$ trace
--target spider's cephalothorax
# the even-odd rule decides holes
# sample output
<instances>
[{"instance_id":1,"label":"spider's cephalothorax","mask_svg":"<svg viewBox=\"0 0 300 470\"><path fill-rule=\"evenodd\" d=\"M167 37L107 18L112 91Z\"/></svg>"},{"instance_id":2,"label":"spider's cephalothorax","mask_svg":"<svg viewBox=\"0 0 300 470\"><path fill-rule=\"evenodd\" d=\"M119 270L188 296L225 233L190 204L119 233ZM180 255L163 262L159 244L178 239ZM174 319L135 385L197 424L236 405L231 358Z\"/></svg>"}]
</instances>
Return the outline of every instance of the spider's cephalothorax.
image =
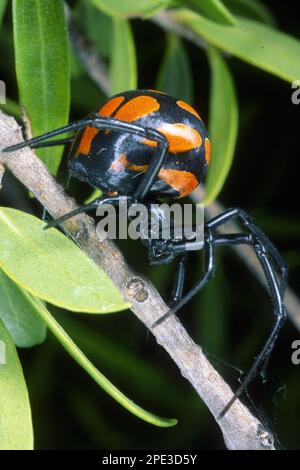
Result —
<instances>
[{"instance_id":1,"label":"spider's cephalothorax","mask_svg":"<svg viewBox=\"0 0 300 470\"><path fill-rule=\"evenodd\" d=\"M72 143L69 161L69 170L72 175L102 190L105 196L77 209L54 221L49 223L48 227L57 225L78 214L97 208L99 204L106 203L117 205L123 195L127 196L129 203L143 202L151 211L151 200L164 196L177 199L187 196L194 190L204 176L210 157L210 144L204 124L197 112L189 105L180 100L159 92L150 90L136 90L121 93L108 100L97 112L80 121L8 148L3 151L14 151L26 146L34 148L62 144ZM263 347L239 388L219 415L220 420L244 390L260 368L264 370L285 318L284 297L287 274L286 266L280 254L271 242L243 210L234 208L226 211L205 224L204 237L204 245L196 239L184 238L180 241L175 237L168 240L147 239L144 243L148 250L150 261L155 264L165 263L177 258L178 264L169 312L155 322L155 328L176 312L203 288L213 275L215 267L215 247L243 244L251 245L264 273L266 284L272 303L275 320L271 331ZM203 248L205 261L203 274L191 290L183 296L186 265L190 249L198 250ZM242 228L240 232L221 235L217 230L228 222L238 220ZM75 136L53 141L46 140L69 131L78 131Z\"/></svg>"},{"instance_id":2,"label":"spider's cephalothorax","mask_svg":"<svg viewBox=\"0 0 300 470\"><path fill-rule=\"evenodd\" d=\"M173 198L178 198L186 196L194 190L204 176L210 156L210 144L205 126L199 115L191 106L180 100L159 92L147 90L135 90L121 93L109 99L100 109L97 114L101 117L112 118L159 132L166 137L168 145L168 151L163 163L147 195L166 195ZM123 130L99 129L88 127L77 132L70 154L69 166L70 174L106 192L123 195L131 195L137 187L150 164L157 154L157 141L127 132Z\"/></svg>"}]
</instances>

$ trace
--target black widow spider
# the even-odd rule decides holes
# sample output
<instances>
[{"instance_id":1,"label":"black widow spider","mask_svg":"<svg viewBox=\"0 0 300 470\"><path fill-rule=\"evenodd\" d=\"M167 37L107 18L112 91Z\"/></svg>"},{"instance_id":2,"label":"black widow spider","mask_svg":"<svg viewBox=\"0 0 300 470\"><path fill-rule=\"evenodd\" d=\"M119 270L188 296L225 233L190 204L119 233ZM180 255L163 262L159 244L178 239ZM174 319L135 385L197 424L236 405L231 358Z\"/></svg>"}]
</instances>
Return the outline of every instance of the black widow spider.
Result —
<instances>
[{"instance_id":1,"label":"black widow spider","mask_svg":"<svg viewBox=\"0 0 300 470\"><path fill-rule=\"evenodd\" d=\"M110 99L99 111L86 118L3 150L5 152L15 151L27 146L34 148L72 143L68 166L70 175L101 189L107 196L99 198L49 223L47 227L55 226L80 213L95 209L100 204L107 203L118 205L120 197L127 196L130 206L139 202L145 202L150 211L154 196L168 196L176 199L188 195L203 179L209 158L209 140L204 124L197 112L184 102L161 93L150 90L136 90L122 93ZM287 275L287 269L283 259L273 244L242 209L232 208L206 222L204 232L204 245L197 240L172 238L168 240L154 239L143 240L149 252L149 256L151 264L162 264L177 259L178 265L169 311L153 324L151 328L156 328L170 316L176 313L199 292L212 277L215 269L215 247L226 246L245 244L252 246L264 272L268 290L273 306L275 321L271 331L266 341L240 386L224 409L220 412L219 419L223 417L237 398L241 395L261 367L264 372L269 357L285 319L284 297ZM192 245L193 250L204 248L205 257L204 270L201 278L187 294L183 295L187 258ZM243 228L243 232L223 235L217 234L216 229L234 219L238 220ZM70 131L78 131L75 136L53 141L46 140Z\"/></svg>"}]
</instances>

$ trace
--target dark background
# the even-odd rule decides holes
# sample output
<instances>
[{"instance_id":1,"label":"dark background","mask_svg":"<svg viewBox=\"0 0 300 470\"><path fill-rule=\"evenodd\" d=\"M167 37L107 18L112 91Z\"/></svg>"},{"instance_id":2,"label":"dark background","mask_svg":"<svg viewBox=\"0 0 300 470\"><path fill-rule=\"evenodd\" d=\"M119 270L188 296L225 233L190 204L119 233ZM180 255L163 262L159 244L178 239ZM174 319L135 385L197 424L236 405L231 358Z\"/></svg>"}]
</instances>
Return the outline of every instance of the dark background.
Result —
<instances>
[{"instance_id":1,"label":"dark background","mask_svg":"<svg viewBox=\"0 0 300 470\"><path fill-rule=\"evenodd\" d=\"M94 316L72 314L50 307L52 311L100 370L137 403L158 414L179 419L178 425L173 428L160 429L136 419L104 393L73 361L50 334L43 345L27 350L19 350L29 390L34 422L36 448L41 449L165 449L199 448L204 449L223 449L224 445L221 433L209 412L163 350L130 311L112 315ZM251 214L282 252L289 266L289 286L299 292L300 256L299 241L300 227L298 206L300 107L291 103L291 85L234 58L228 58L237 88L240 112L240 125L235 159L220 198L225 207L240 206ZM218 370L235 389L238 385L241 370L246 371L271 327L272 309L265 291L234 254L227 249L219 249L217 275L202 293L180 313L180 317L195 341L202 345ZM277 436L282 448L299 449L300 367L291 364L291 342L300 337L299 332L287 321L270 362L268 382L263 384L257 379L249 388L249 396L256 412ZM139 88L153 88L163 50L164 32L152 23L133 20L132 24L137 48L139 68ZM129 262L149 277L167 298L176 266L148 267L145 251L139 242L129 242L122 245ZM186 47L192 62L195 85L195 106L207 121L209 88L209 68L204 53L186 41ZM266 2L277 21L279 29L300 39L298 2ZM42 209L11 176L6 175L0 203L40 214ZM6 34L0 33L0 43L3 59L0 63L1 78L6 81L9 96L17 101L17 89L13 71L13 55L9 32L11 21L8 13L6 17ZM187 285L191 286L201 274L201 253L192 256ZM78 84L74 82L71 119L83 117L88 110L76 96ZM91 95L91 108L98 108L103 98L86 76ZM89 192L85 185L73 184L69 190L80 202Z\"/></svg>"}]
</instances>

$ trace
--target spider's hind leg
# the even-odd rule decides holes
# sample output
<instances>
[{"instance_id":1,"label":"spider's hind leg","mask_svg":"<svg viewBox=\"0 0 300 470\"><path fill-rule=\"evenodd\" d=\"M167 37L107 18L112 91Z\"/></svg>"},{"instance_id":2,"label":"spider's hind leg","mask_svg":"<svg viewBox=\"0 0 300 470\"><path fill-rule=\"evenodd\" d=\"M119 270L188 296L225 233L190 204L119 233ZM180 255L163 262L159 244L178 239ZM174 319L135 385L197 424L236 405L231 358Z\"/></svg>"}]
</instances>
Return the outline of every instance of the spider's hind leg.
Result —
<instances>
[{"instance_id":1,"label":"spider's hind leg","mask_svg":"<svg viewBox=\"0 0 300 470\"><path fill-rule=\"evenodd\" d=\"M186 252L184 253L178 257L178 264L174 282L171 295L171 299L169 305L169 306L171 310L173 305L174 306L182 299L183 295L184 284L186 275L186 271L188 256Z\"/></svg>"},{"instance_id":2,"label":"spider's hind leg","mask_svg":"<svg viewBox=\"0 0 300 470\"><path fill-rule=\"evenodd\" d=\"M219 420L225 415L235 401L245 390L260 368L262 368L261 374L264 376L269 357L275 345L278 336L286 317L286 313L284 305L284 293L286 285L287 273L287 268L282 257L276 248L262 231L255 225L250 217L242 209L229 209L207 223L207 226L212 230L216 229L227 222L237 218L241 223L245 230L244 242L252 246L263 270L267 286L272 303L275 320L271 331L262 349L249 370L241 385L230 401L222 411L219 416ZM221 244L227 246L240 243L241 238L241 234L236 233L225 236L220 236Z\"/></svg>"}]
</instances>

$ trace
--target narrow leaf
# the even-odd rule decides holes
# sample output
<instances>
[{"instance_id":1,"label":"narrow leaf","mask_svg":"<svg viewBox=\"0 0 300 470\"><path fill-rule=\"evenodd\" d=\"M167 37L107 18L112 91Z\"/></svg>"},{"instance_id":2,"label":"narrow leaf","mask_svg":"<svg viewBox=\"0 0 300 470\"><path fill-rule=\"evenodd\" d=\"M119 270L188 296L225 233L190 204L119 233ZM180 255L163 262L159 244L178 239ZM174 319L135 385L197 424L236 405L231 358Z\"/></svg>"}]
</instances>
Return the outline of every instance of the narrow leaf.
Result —
<instances>
[{"instance_id":1,"label":"narrow leaf","mask_svg":"<svg viewBox=\"0 0 300 470\"><path fill-rule=\"evenodd\" d=\"M0 417L0 450L33 450L33 433L30 404L26 384L24 378L22 369L15 347L11 338L0 319Z\"/></svg>"},{"instance_id":2,"label":"narrow leaf","mask_svg":"<svg viewBox=\"0 0 300 470\"><path fill-rule=\"evenodd\" d=\"M63 2L59 0L25 0L13 0L13 11L14 41L17 79L21 104L25 107L31 122L32 132L35 136L67 124L70 101L69 85L70 77L69 50ZM54 174L57 170L61 159L62 149L58 148L42 149L38 153Z\"/></svg>"},{"instance_id":3,"label":"narrow leaf","mask_svg":"<svg viewBox=\"0 0 300 470\"><path fill-rule=\"evenodd\" d=\"M113 19L113 35L111 47L111 56L110 75L111 89L112 95L126 90L135 89L137 86L137 71L135 47L130 25L128 21L120 19Z\"/></svg>"},{"instance_id":4,"label":"narrow leaf","mask_svg":"<svg viewBox=\"0 0 300 470\"><path fill-rule=\"evenodd\" d=\"M85 33L95 45L99 53L103 57L108 58L110 54L112 30L112 21L111 17L107 15L93 4L93 2L82 0L76 4L75 11L74 12L80 23L84 27Z\"/></svg>"},{"instance_id":5,"label":"narrow leaf","mask_svg":"<svg viewBox=\"0 0 300 470\"><path fill-rule=\"evenodd\" d=\"M158 75L156 85L157 89L176 97L179 97L189 103L193 103L193 79L191 67L188 56L180 38L170 33L167 37L167 45L161 66Z\"/></svg>"},{"instance_id":6,"label":"narrow leaf","mask_svg":"<svg viewBox=\"0 0 300 470\"><path fill-rule=\"evenodd\" d=\"M236 15L243 16L247 18L265 23L271 26L276 26L276 19L270 11L265 4L258 0L223 0L223 2L226 6L228 8Z\"/></svg>"},{"instance_id":7,"label":"narrow leaf","mask_svg":"<svg viewBox=\"0 0 300 470\"><path fill-rule=\"evenodd\" d=\"M208 52L212 75L210 98L209 128L212 145L212 156L205 184L206 193L204 203L209 204L217 197L223 186L229 172L233 158L235 149L238 127L238 104L233 80L229 69L225 61L217 50L210 48Z\"/></svg>"},{"instance_id":8,"label":"narrow leaf","mask_svg":"<svg viewBox=\"0 0 300 470\"><path fill-rule=\"evenodd\" d=\"M0 265L8 276L24 289L46 301L66 309L79 312L98 313L108 313L128 308L128 304L123 300L119 292L110 279L96 264L69 239L56 229L44 230L45 222L29 214L11 208L0 208Z\"/></svg>"},{"instance_id":9,"label":"narrow leaf","mask_svg":"<svg viewBox=\"0 0 300 470\"><path fill-rule=\"evenodd\" d=\"M4 16L6 11L7 5L7 0L1 0L0 5L0 27L1 27Z\"/></svg>"},{"instance_id":10,"label":"narrow leaf","mask_svg":"<svg viewBox=\"0 0 300 470\"><path fill-rule=\"evenodd\" d=\"M171 12L171 17L176 21L185 26L211 44L251 64L275 75L289 82L299 79L300 75L300 41L284 33L278 31L264 24L243 18L237 18L237 25L230 27L215 23L191 11L184 9Z\"/></svg>"},{"instance_id":11,"label":"narrow leaf","mask_svg":"<svg viewBox=\"0 0 300 470\"><path fill-rule=\"evenodd\" d=\"M45 324L39 318L35 307L30 303L28 301L23 289L21 288L8 278L2 270L0 270L0 318L9 332L16 346L21 347L30 347L43 342L46 337L46 329Z\"/></svg>"},{"instance_id":12,"label":"narrow leaf","mask_svg":"<svg viewBox=\"0 0 300 470\"><path fill-rule=\"evenodd\" d=\"M50 313L38 299L32 299L32 301L39 303L39 310L41 317L45 322L50 330L70 355L95 381L100 387L126 409L139 418L154 425L162 427L168 427L173 426L177 423L177 419L168 419L160 417L148 412L134 403L133 401L128 398L119 390L94 366L57 322Z\"/></svg>"},{"instance_id":13,"label":"narrow leaf","mask_svg":"<svg viewBox=\"0 0 300 470\"><path fill-rule=\"evenodd\" d=\"M149 16L153 15L173 2L170 0L90 0L93 5L108 15L118 18L124 18L138 16Z\"/></svg>"},{"instance_id":14,"label":"narrow leaf","mask_svg":"<svg viewBox=\"0 0 300 470\"><path fill-rule=\"evenodd\" d=\"M202 14L208 18L216 22L226 25L234 25L236 22L234 17L224 4L219 0L178 0L178 3L182 4L182 6L190 8L190 9Z\"/></svg>"}]
</instances>

